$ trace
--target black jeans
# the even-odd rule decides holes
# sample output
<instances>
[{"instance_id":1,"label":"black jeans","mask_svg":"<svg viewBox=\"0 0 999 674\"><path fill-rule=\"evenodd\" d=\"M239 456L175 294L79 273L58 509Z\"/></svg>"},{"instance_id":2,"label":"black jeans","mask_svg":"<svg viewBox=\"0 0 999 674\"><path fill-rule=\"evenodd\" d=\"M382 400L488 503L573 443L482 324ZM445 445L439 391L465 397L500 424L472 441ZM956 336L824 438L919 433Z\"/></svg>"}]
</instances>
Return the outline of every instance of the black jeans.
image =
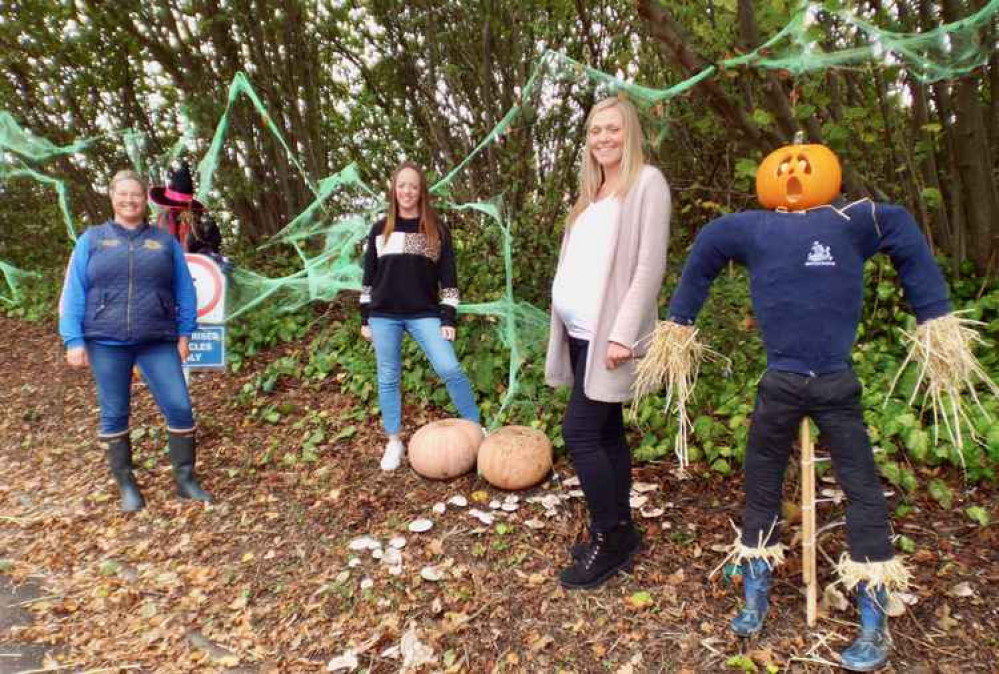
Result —
<instances>
[{"instance_id":1,"label":"black jeans","mask_svg":"<svg viewBox=\"0 0 999 674\"><path fill-rule=\"evenodd\" d=\"M811 377L789 372L768 370L759 384L748 440L745 465L746 495L742 540L746 546L773 545L779 541L779 530L775 525L780 511L784 474L801 421L806 414L817 424L823 443L830 451L834 473L847 498L846 531L851 558L857 562L890 560L893 556L887 507L863 418L860 402L861 384L852 370Z\"/></svg>"},{"instance_id":2,"label":"black jeans","mask_svg":"<svg viewBox=\"0 0 999 674\"><path fill-rule=\"evenodd\" d=\"M584 387L587 355L589 342L569 337L570 359L574 374L574 384L562 425L563 435L570 458L577 473L590 511L591 529L596 532L608 532L621 523L630 522L631 454L625 435L622 404L594 401L585 396Z\"/></svg>"}]
</instances>

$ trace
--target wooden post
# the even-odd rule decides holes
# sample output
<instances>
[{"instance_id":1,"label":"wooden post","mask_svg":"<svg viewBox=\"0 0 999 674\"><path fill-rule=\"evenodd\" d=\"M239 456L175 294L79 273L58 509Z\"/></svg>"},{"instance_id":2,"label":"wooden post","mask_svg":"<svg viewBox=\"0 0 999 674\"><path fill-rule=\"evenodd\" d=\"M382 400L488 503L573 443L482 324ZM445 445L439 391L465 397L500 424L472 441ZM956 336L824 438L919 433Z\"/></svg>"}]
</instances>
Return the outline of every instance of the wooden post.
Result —
<instances>
[{"instance_id":1,"label":"wooden post","mask_svg":"<svg viewBox=\"0 0 999 674\"><path fill-rule=\"evenodd\" d=\"M814 445L812 440L809 417L805 417L802 421L800 433L801 454L802 516L802 574L806 592L806 608L807 626L814 627L817 620L817 584L816 561L816 531Z\"/></svg>"}]
</instances>

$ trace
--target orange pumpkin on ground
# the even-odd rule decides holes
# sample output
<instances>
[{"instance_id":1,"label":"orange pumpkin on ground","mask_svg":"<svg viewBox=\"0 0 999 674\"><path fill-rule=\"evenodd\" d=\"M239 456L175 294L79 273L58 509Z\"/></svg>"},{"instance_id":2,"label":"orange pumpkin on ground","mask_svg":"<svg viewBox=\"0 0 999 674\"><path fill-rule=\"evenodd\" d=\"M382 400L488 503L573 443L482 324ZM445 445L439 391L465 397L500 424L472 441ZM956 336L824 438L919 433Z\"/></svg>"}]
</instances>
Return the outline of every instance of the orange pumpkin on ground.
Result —
<instances>
[{"instance_id":1,"label":"orange pumpkin on ground","mask_svg":"<svg viewBox=\"0 0 999 674\"><path fill-rule=\"evenodd\" d=\"M806 145L796 144L783 147L773 152L764 159L756 172L756 189L759 202L767 209L781 208L796 211L829 204L841 192L842 170L838 158L827 146L812 144Z\"/></svg>"},{"instance_id":2,"label":"orange pumpkin on ground","mask_svg":"<svg viewBox=\"0 0 999 674\"><path fill-rule=\"evenodd\" d=\"M506 426L492 433L484 440L479 449L478 462L478 472L493 486L507 490L519 490L531 487L542 481L552 469L553 461L552 444L544 433L536 429L523 426Z\"/></svg>"},{"instance_id":3,"label":"orange pumpkin on ground","mask_svg":"<svg viewBox=\"0 0 999 674\"><path fill-rule=\"evenodd\" d=\"M484 435L481 427L474 422L462 419L446 419L432 422L419 429L410 440L407 451L409 464L421 476L432 479L450 479L467 473L475 466L478 450Z\"/></svg>"}]
</instances>

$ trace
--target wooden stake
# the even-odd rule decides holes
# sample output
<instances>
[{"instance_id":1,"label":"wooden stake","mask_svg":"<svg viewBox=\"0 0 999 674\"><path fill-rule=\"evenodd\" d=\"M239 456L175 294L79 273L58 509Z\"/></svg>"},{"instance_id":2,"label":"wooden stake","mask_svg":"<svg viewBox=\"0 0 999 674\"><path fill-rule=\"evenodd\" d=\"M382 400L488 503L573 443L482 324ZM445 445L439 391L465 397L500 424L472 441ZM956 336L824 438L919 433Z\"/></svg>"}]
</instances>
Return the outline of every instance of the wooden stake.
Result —
<instances>
[{"instance_id":1,"label":"wooden stake","mask_svg":"<svg viewBox=\"0 0 999 674\"><path fill-rule=\"evenodd\" d=\"M806 592L806 606L807 626L814 627L817 620L817 586L816 559L816 524L815 501L814 445L812 440L809 418L805 417L802 421L800 433L801 454L802 516L802 574Z\"/></svg>"}]
</instances>

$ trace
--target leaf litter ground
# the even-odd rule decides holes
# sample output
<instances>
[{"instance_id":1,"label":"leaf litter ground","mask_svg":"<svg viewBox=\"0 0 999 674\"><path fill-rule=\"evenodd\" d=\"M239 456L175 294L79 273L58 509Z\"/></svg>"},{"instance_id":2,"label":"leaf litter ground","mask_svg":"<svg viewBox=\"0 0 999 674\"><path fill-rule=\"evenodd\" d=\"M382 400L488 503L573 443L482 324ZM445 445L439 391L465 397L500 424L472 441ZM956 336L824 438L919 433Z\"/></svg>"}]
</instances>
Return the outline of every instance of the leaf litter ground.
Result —
<instances>
[{"instance_id":1,"label":"leaf litter ground","mask_svg":"<svg viewBox=\"0 0 999 674\"><path fill-rule=\"evenodd\" d=\"M647 544L633 571L592 592L566 592L554 580L570 545L582 534L585 509L564 457L555 463L558 477L514 499L471 475L446 483L423 480L406 468L387 475L378 469L381 441L377 417L359 423L340 413L359 407L330 379L318 383L281 385L269 396L288 413L276 425L249 419L237 395L268 363L292 350L286 346L263 355L239 375L198 374L191 383L200 425L200 476L218 502L208 507L174 499L159 417L144 386L137 389L132 427L146 432L136 443L138 476L149 505L140 515L122 516L103 458L93 442L96 406L89 374L67 370L52 327L1 320L0 406L0 672L19 671L28 663L48 671L275 672L364 671L701 672L734 668L753 671L824 671L853 633L854 613L830 590L817 629L806 628L797 551L777 578L771 619L763 636L743 643L729 636L727 622L737 608L738 579L708 578L730 540L741 503L741 479L674 476L668 463L637 466L635 503ZM915 589L891 625L895 645L890 672L991 672L999 655L999 540L994 486L967 491L950 475L957 503L949 512L919 497L914 510L896 521L896 529L914 542ZM298 453L303 435L294 422L312 412L327 411L332 439L350 424L358 428L317 446L314 462L282 462L284 452ZM408 433L442 411L407 407ZM992 524L981 528L962 513L971 504L989 510ZM841 526L820 541L832 558L843 549ZM820 510L820 522L842 517L842 505L832 503ZM819 559L822 585L832 582L830 562Z\"/></svg>"}]
</instances>

